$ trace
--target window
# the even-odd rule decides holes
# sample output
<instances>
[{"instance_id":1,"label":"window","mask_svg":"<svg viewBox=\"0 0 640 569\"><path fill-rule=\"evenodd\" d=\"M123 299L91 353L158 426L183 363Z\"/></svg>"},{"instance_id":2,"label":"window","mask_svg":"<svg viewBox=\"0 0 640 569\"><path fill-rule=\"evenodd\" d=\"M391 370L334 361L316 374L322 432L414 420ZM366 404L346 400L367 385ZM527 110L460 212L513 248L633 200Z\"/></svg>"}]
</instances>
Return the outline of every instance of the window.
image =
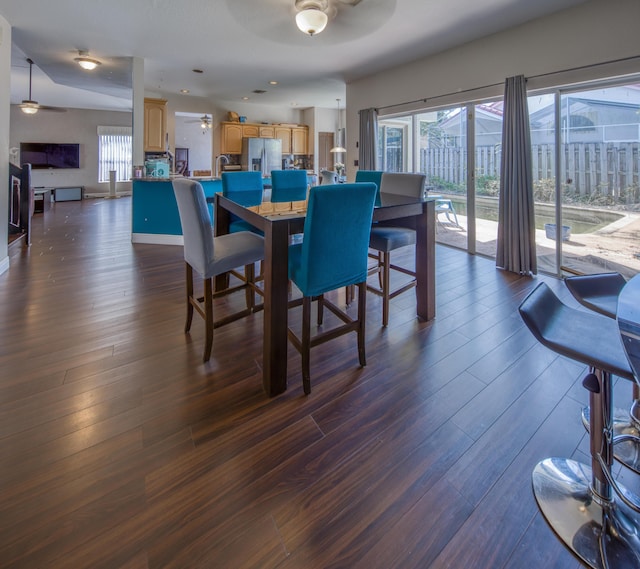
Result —
<instances>
[{"instance_id":1,"label":"window","mask_svg":"<svg viewBox=\"0 0 640 569\"><path fill-rule=\"evenodd\" d=\"M122 127L98 126L98 182L109 182L109 171L116 171L116 181L126 181L131 178L132 166L132 136L131 127Z\"/></svg>"},{"instance_id":2,"label":"window","mask_svg":"<svg viewBox=\"0 0 640 569\"><path fill-rule=\"evenodd\" d=\"M386 119L378 123L379 127L378 132L378 165L381 170L389 172L403 172L410 171L410 166L409 161L411 149L410 128L412 121L412 117L403 117L396 119Z\"/></svg>"}]
</instances>

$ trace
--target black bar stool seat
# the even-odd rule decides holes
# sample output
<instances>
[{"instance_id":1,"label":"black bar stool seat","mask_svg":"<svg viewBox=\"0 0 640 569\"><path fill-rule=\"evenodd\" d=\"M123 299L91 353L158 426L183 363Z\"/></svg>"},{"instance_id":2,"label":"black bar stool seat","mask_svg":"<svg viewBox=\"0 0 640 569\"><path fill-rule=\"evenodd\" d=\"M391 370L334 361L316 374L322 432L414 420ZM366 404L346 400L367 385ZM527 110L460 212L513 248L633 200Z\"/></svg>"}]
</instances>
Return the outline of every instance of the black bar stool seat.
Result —
<instances>
[{"instance_id":1,"label":"black bar stool seat","mask_svg":"<svg viewBox=\"0 0 640 569\"><path fill-rule=\"evenodd\" d=\"M640 567L640 500L612 478L613 452L611 378L612 374L634 381L622 344L618 328L614 320L603 315L572 308L564 304L545 283L540 283L521 304L519 310L524 322L541 343L557 353L589 366L591 370L582 383L589 390L591 466L566 458L547 458L536 465L532 475L533 490L539 507L550 526L570 550L589 566L598 569L613 567Z\"/></svg>"},{"instance_id":2,"label":"black bar stool seat","mask_svg":"<svg viewBox=\"0 0 640 569\"><path fill-rule=\"evenodd\" d=\"M564 279L566 286L578 302L589 309L614 319L616 318L618 297L626 283L625 277L618 273L613 272L599 274L572 276ZM632 403L629 409L615 408L613 412L613 428L614 436L618 441L614 448L614 455L617 460L640 475L640 387L633 382L632 393ZM589 423L589 410L587 406L583 411L583 423L588 430Z\"/></svg>"},{"instance_id":3,"label":"black bar stool seat","mask_svg":"<svg viewBox=\"0 0 640 569\"><path fill-rule=\"evenodd\" d=\"M618 273L600 273L602 274L584 275L566 277L564 281L567 287L572 294L581 304L590 309L611 318L616 318L618 297L626 283L624 277Z\"/></svg>"}]
</instances>

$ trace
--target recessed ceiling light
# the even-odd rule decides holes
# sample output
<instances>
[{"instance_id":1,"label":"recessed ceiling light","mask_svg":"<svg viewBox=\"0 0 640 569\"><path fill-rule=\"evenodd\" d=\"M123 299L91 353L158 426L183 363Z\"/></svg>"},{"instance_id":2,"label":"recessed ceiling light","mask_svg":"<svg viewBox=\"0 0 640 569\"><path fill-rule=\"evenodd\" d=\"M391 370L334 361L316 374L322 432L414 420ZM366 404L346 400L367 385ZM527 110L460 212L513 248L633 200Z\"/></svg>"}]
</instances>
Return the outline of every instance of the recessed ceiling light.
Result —
<instances>
[{"instance_id":1,"label":"recessed ceiling light","mask_svg":"<svg viewBox=\"0 0 640 569\"><path fill-rule=\"evenodd\" d=\"M180 93L186 94L190 93L190 90L188 89L182 89L181 88Z\"/></svg>"},{"instance_id":2,"label":"recessed ceiling light","mask_svg":"<svg viewBox=\"0 0 640 569\"><path fill-rule=\"evenodd\" d=\"M268 84L273 85L277 85L278 83L278 81L273 80L268 82L270 83Z\"/></svg>"},{"instance_id":3,"label":"recessed ceiling light","mask_svg":"<svg viewBox=\"0 0 640 569\"><path fill-rule=\"evenodd\" d=\"M248 96L244 96L243 98L242 96L242 100L249 100L249 97Z\"/></svg>"}]
</instances>

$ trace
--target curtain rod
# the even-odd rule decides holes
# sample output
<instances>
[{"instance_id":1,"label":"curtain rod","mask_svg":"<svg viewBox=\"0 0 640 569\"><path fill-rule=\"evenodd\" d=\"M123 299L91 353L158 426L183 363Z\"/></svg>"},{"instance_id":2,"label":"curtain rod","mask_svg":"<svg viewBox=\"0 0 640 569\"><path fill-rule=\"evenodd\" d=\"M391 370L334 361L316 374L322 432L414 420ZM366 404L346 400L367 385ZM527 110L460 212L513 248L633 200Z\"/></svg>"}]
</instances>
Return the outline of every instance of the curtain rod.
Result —
<instances>
[{"instance_id":1,"label":"curtain rod","mask_svg":"<svg viewBox=\"0 0 640 569\"><path fill-rule=\"evenodd\" d=\"M377 107L377 111L390 108L404 106L422 102L422 103L456 95L487 89L505 84L501 82L486 85L433 96L379 107ZM586 65L529 76L525 79L534 79L588 69L596 68L600 66L615 64L638 59L640 56L629 56L629 57Z\"/></svg>"}]
</instances>

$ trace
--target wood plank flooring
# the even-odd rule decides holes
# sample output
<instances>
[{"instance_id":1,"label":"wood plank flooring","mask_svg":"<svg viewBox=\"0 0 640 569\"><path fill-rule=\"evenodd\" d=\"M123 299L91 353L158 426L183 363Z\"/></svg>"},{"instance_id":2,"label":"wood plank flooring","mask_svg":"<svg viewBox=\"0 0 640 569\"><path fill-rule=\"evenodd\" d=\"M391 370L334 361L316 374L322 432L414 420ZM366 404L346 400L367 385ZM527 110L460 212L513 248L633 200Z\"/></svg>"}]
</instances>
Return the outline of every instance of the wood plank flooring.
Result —
<instances>
[{"instance_id":1,"label":"wood plank flooring","mask_svg":"<svg viewBox=\"0 0 640 569\"><path fill-rule=\"evenodd\" d=\"M441 246L437 249L437 318L431 323L417 322L412 291L392 300L390 327L382 329L380 298L367 295L367 367L358 369L355 335L320 346L312 354L312 394L303 396L298 353L289 347L289 390L275 399L266 398L261 386L262 314L257 314L215 331L212 360L202 365L203 322L196 318L190 335L184 335L184 273L181 247L130 244L130 198L55 203L50 211L34 216L32 247L12 247L9 271L0 276L0 488L0 568L147 569L170 568L288 569L335 568L576 568L580 565L561 545L538 512L530 487L531 470L540 459L556 455L587 460L588 445L578 413L587 399L580 382L585 368L539 346L517 316L517 305L539 280L545 280L570 303L561 283L548 277L526 278L496 270L493 261ZM221 300L216 308L223 311L243 301L242 295ZM631 387L617 384L621 405L627 405ZM619 471L627 486L637 485L636 477Z\"/></svg>"}]
</instances>

